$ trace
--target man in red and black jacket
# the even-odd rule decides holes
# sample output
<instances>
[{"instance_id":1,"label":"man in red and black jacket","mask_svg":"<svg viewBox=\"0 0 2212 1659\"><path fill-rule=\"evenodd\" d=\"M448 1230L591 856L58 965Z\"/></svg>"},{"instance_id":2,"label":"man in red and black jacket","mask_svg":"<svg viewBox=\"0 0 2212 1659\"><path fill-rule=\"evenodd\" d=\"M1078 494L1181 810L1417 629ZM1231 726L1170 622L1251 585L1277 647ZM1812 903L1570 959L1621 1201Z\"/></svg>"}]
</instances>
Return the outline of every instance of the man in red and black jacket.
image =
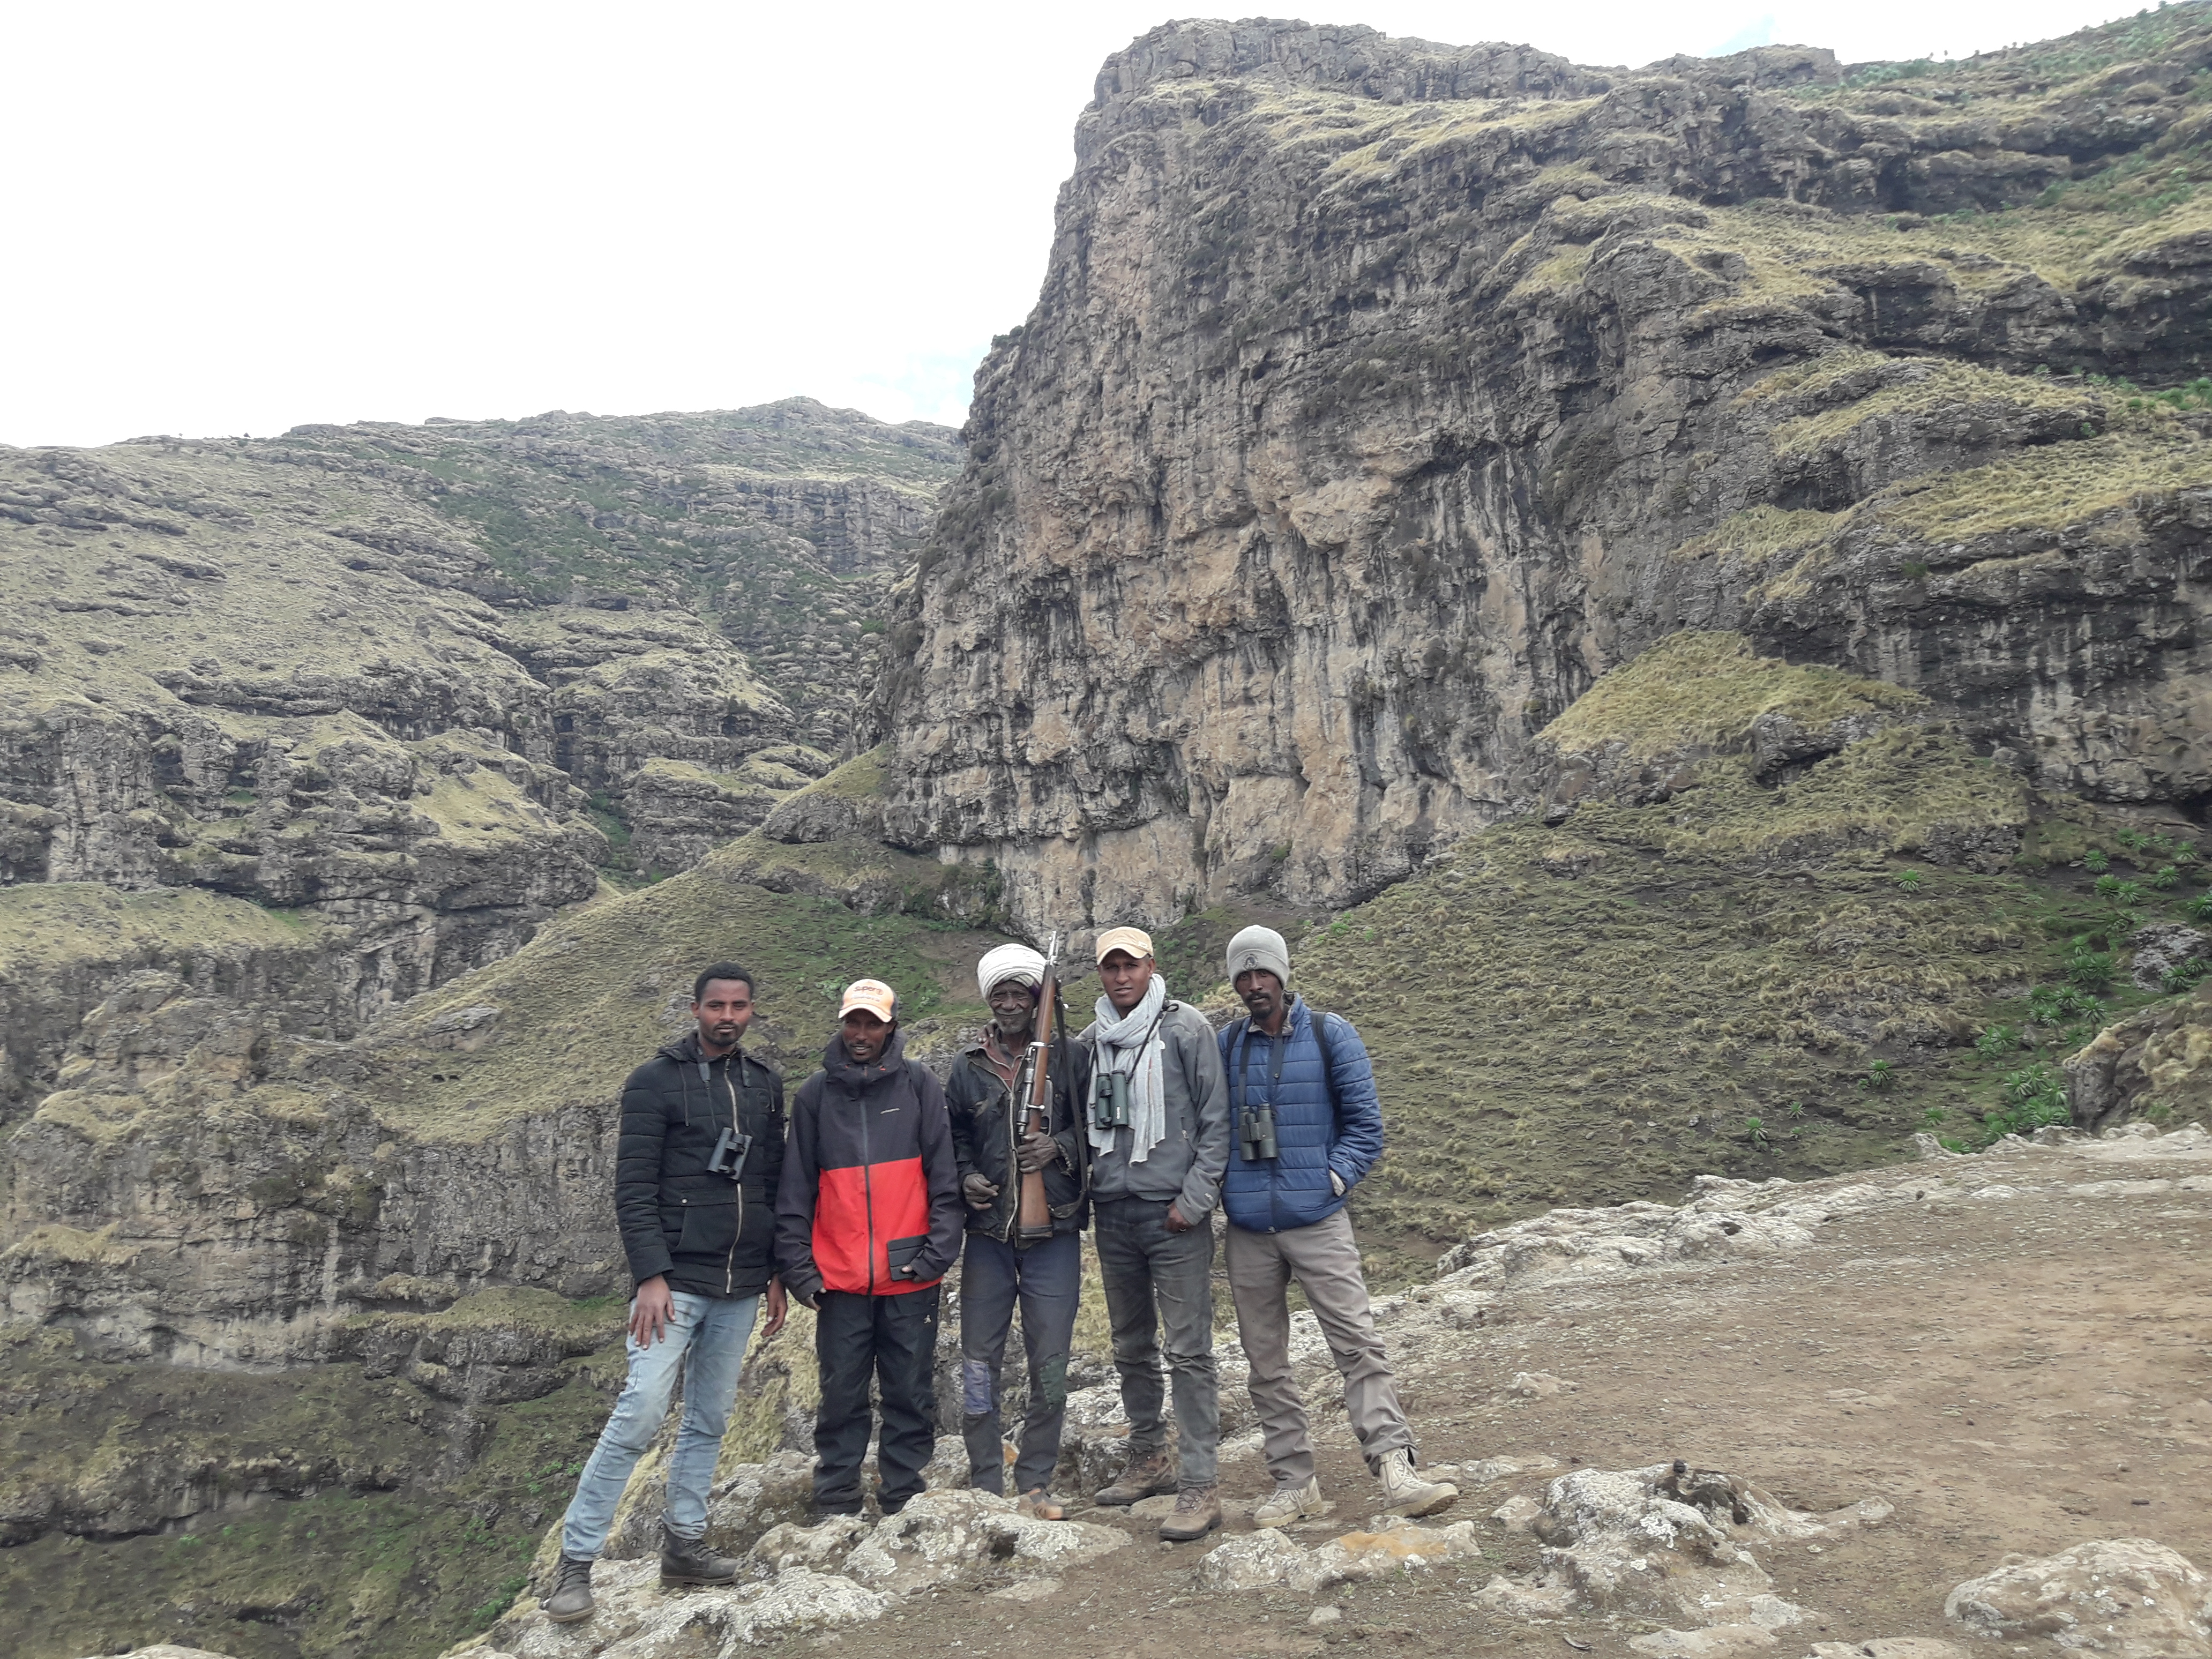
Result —
<instances>
[{"instance_id":1,"label":"man in red and black jacket","mask_svg":"<svg viewBox=\"0 0 2212 1659\"><path fill-rule=\"evenodd\" d=\"M863 1504L860 1474L870 1434L871 1373L880 1390L879 1508L890 1516L921 1491L934 1443L933 1364L940 1279L958 1256L963 1224L958 1174L945 1097L934 1075L904 1056L895 993L880 981L859 980L847 988L840 1007L841 1030L794 1099L777 1201L777 1255L788 1295L816 1310L820 1404L816 1429L815 1505L821 1514L858 1514Z\"/></svg>"}]
</instances>

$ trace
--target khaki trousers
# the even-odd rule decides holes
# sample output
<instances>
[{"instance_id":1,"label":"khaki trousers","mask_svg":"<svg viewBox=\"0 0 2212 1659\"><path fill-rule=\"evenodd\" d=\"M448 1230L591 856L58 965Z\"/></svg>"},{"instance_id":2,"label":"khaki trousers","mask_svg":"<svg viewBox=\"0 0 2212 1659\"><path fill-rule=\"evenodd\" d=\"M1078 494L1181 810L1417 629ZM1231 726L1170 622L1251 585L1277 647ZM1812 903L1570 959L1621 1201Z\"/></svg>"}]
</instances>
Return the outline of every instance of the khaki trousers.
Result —
<instances>
[{"instance_id":1,"label":"khaki trousers","mask_svg":"<svg viewBox=\"0 0 2212 1659\"><path fill-rule=\"evenodd\" d=\"M1287 1285L1295 1277L1320 1325L1344 1382L1346 1407L1370 1472L1377 1471L1384 1454L1415 1446L1372 1316L1349 1215L1342 1210L1315 1225L1272 1234L1227 1228L1226 1267L1244 1351L1250 1366L1249 1389L1263 1431L1265 1459L1277 1485L1304 1486L1316 1473L1305 1411L1291 1370Z\"/></svg>"}]
</instances>

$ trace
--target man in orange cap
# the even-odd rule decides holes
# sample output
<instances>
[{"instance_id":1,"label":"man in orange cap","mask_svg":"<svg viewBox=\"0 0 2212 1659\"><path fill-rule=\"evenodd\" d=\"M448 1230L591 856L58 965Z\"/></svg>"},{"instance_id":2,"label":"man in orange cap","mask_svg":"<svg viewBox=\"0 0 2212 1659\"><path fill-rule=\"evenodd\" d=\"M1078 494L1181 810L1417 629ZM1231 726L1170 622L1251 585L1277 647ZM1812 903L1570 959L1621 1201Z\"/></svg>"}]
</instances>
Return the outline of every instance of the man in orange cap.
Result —
<instances>
[{"instance_id":1,"label":"man in orange cap","mask_svg":"<svg viewBox=\"0 0 2212 1659\"><path fill-rule=\"evenodd\" d=\"M816 1427L815 1508L822 1514L858 1514L862 1508L861 1466L871 1434L870 1377L881 1396L878 1506L890 1516L921 1491L934 1443L933 1364L940 1278L958 1256L963 1225L959 1178L945 1097L933 1074L904 1055L896 994L882 981L863 978L847 987L840 1005L841 1030L794 1099L778 1199L777 1255L789 1296L814 1310L821 1401Z\"/></svg>"}]
</instances>

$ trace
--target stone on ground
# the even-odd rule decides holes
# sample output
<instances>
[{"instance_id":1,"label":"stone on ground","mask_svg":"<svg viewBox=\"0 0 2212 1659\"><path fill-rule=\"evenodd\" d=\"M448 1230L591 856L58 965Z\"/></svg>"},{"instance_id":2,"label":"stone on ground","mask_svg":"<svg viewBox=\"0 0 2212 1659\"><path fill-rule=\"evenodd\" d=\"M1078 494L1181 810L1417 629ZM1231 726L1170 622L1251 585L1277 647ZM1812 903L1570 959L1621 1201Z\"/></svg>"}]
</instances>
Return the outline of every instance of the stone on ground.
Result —
<instances>
[{"instance_id":1,"label":"stone on ground","mask_svg":"<svg viewBox=\"0 0 2212 1659\"><path fill-rule=\"evenodd\" d=\"M1954 1587L1945 1602L1945 1614L1972 1633L2016 1642L2043 1635L2063 1648L2132 1659L2212 1659L2212 1583L2188 1560L2167 1547L2142 1538L2086 1542L2045 1559L2010 1559L2005 1565Z\"/></svg>"},{"instance_id":2,"label":"stone on ground","mask_svg":"<svg viewBox=\"0 0 2212 1659\"><path fill-rule=\"evenodd\" d=\"M1771 1579L1749 1551L1752 1543L1811 1535L1822 1529L1814 1518L1790 1511L1746 1481L1719 1473L1664 1464L1635 1471L1577 1470L1551 1482L1544 1505L1526 1524L1545 1546L1539 1587L1494 1577L1476 1598L1498 1610L1522 1617L1559 1617L1571 1613L1626 1613L1664 1619L1688 1618L1705 1626L1746 1625L1771 1629L1798 1622L1802 1611L1772 1594Z\"/></svg>"},{"instance_id":3,"label":"stone on ground","mask_svg":"<svg viewBox=\"0 0 2212 1659\"><path fill-rule=\"evenodd\" d=\"M534 1601L520 1603L492 1632L471 1659L666 1659L679 1653L688 1659L733 1659L748 1644L880 1618L892 1598L842 1577L793 1566L769 1579L723 1589L662 1590L657 1559L604 1564L594 1575L595 1613L588 1620L564 1626L550 1622Z\"/></svg>"},{"instance_id":4,"label":"stone on ground","mask_svg":"<svg viewBox=\"0 0 2212 1659\"><path fill-rule=\"evenodd\" d=\"M958 1576L980 1563L1036 1571L1046 1568L1058 1571L1127 1546L1130 1535L1121 1530L1085 1522L1043 1521L1019 1515L1016 1500L973 1489L927 1492L912 1500L897 1516L886 1518L845 1559L846 1571L863 1582L900 1595Z\"/></svg>"},{"instance_id":5,"label":"stone on ground","mask_svg":"<svg viewBox=\"0 0 2212 1659\"><path fill-rule=\"evenodd\" d=\"M1380 1578L1479 1553L1475 1526L1468 1521L1438 1528L1376 1519L1364 1530L1347 1533L1309 1550L1274 1529L1231 1537L1215 1547L1200 1563L1197 1579L1201 1588L1216 1591L1243 1591L1282 1588L1311 1594L1346 1582Z\"/></svg>"}]
</instances>

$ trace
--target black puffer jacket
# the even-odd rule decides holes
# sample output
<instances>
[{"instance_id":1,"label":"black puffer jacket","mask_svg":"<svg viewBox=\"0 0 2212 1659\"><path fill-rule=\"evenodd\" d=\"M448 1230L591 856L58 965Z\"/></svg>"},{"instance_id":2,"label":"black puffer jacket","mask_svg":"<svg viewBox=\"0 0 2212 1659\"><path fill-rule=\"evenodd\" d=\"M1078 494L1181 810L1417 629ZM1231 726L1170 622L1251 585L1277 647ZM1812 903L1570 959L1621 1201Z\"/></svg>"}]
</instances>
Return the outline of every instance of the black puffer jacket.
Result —
<instances>
[{"instance_id":1,"label":"black puffer jacket","mask_svg":"<svg viewBox=\"0 0 2212 1659\"><path fill-rule=\"evenodd\" d=\"M966 1229L1015 1244L1020 1188L1015 1156L1019 1137L1009 1090L990 1063L981 1043L962 1053L952 1067L945 1089L961 1177L980 1173L999 1188L998 1196L987 1209L966 1209ZM1091 1074L1088 1048L1067 1041L1063 1022L1053 1042L1048 1065L1054 1087L1048 1132L1061 1147L1060 1159L1045 1168L1045 1185L1054 1233L1079 1231L1088 1222L1087 1176L1090 1150L1079 1105L1087 1096Z\"/></svg>"},{"instance_id":2,"label":"black puffer jacket","mask_svg":"<svg viewBox=\"0 0 2212 1659\"><path fill-rule=\"evenodd\" d=\"M738 1050L718 1060L703 1060L696 1032L664 1048L631 1074L623 1090L616 1182L617 1223L634 1282L665 1274L672 1290L719 1297L743 1297L762 1292L774 1272L775 1203L785 1152L786 1125L782 1079L772 1068ZM738 1183L708 1168L720 1134L732 1121L753 1139Z\"/></svg>"}]
</instances>

